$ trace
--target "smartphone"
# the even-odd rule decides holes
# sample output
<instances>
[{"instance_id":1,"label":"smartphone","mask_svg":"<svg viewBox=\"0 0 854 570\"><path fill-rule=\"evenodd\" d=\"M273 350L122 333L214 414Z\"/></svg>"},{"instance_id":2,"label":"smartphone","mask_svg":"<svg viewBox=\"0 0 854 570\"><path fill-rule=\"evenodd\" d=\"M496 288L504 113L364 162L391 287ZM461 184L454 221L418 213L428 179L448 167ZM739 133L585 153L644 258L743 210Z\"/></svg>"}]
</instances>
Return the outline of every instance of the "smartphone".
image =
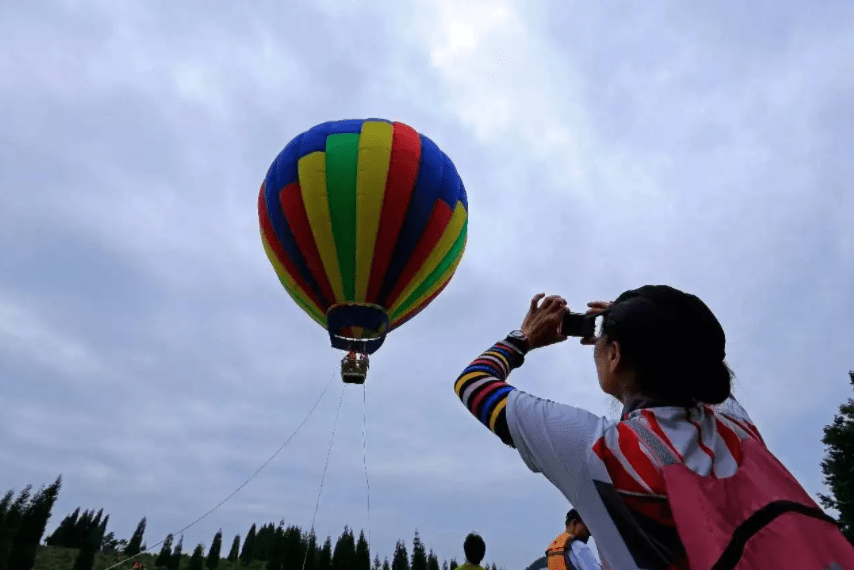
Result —
<instances>
[{"instance_id":1,"label":"smartphone","mask_svg":"<svg viewBox=\"0 0 854 570\"><path fill-rule=\"evenodd\" d=\"M571 337L575 337L586 338L595 336L596 330L596 318L600 315L594 314L588 315L577 313L567 312L564 317L561 328L562 334Z\"/></svg>"}]
</instances>

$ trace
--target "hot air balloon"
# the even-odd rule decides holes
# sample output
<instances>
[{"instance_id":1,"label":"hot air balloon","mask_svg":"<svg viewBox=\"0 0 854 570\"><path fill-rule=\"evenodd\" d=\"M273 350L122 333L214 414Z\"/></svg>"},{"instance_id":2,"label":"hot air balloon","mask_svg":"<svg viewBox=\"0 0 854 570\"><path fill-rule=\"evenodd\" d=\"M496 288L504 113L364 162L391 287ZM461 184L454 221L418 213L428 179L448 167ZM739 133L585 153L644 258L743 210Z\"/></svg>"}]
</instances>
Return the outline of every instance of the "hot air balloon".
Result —
<instances>
[{"instance_id":1,"label":"hot air balloon","mask_svg":"<svg viewBox=\"0 0 854 570\"><path fill-rule=\"evenodd\" d=\"M450 158L432 141L405 124L378 119L331 121L316 126L292 139L271 164L259 193L258 208L263 247L283 286L294 300L310 317L328 331L332 347L349 352L342 361L342 379L348 383L364 383L369 357L382 346L387 333L407 322L425 308L448 285L464 254L467 234L467 198L464 186Z\"/></svg>"}]
</instances>

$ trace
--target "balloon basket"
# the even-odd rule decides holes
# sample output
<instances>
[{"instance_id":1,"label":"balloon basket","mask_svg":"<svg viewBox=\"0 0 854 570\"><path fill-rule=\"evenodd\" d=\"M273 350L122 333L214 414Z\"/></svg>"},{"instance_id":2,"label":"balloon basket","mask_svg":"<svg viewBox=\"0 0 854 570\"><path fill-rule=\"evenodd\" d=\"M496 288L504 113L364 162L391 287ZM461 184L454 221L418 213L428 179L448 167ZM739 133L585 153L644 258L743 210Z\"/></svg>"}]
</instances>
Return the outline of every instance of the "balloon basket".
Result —
<instances>
[{"instance_id":1,"label":"balloon basket","mask_svg":"<svg viewBox=\"0 0 854 570\"><path fill-rule=\"evenodd\" d=\"M341 364L341 373L342 381L347 384L364 384L369 367L369 359L368 355L358 353L351 351L348 355L343 358Z\"/></svg>"}]
</instances>

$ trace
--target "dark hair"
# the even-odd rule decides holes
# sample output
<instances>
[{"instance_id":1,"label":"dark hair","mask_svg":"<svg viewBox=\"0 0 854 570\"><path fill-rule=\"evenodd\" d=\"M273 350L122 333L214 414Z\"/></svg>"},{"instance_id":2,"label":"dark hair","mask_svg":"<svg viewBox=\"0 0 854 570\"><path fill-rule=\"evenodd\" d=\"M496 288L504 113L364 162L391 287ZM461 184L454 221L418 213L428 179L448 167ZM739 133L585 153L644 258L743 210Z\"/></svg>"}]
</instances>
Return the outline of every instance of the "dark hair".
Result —
<instances>
[{"instance_id":1,"label":"dark hair","mask_svg":"<svg viewBox=\"0 0 854 570\"><path fill-rule=\"evenodd\" d=\"M700 299L667 286L646 286L620 295L604 317L603 330L606 340L620 342L621 357L634 372L638 391L645 396L673 400L685 405L697 403L718 404L727 399L731 392L733 374L724 359L725 335L717 319Z\"/></svg>"},{"instance_id":2,"label":"dark hair","mask_svg":"<svg viewBox=\"0 0 854 570\"><path fill-rule=\"evenodd\" d=\"M567 513L565 521L565 525L569 525L573 521L583 522L577 510L576 509L572 509Z\"/></svg>"},{"instance_id":3,"label":"dark hair","mask_svg":"<svg viewBox=\"0 0 854 570\"><path fill-rule=\"evenodd\" d=\"M468 534L464 542L464 550L467 560L473 564L479 564L482 560L485 554L485 541L476 533L473 532Z\"/></svg>"}]
</instances>

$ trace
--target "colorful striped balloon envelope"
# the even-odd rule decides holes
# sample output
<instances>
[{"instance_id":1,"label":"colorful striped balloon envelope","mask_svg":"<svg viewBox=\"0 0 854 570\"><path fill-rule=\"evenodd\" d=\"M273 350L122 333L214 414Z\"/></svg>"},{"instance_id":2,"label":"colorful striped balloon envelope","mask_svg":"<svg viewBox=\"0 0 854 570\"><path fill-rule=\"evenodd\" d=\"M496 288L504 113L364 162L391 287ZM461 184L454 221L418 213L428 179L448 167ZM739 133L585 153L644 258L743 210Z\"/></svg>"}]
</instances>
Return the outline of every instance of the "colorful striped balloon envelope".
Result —
<instances>
[{"instance_id":1,"label":"colorful striped balloon envelope","mask_svg":"<svg viewBox=\"0 0 854 570\"><path fill-rule=\"evenodd\" d=\"M319 324L328 330L333 347L371 355L381 346L386 334L418 314L446 287L463 257L467 235L467 199L464 186L450 158L429 139L403 123L370 119L337 121L320 124L294 138L274 160L261 187L258 202L261 235L264 249L280 280L292 299Z\"/></svg>"}]
</instances>

